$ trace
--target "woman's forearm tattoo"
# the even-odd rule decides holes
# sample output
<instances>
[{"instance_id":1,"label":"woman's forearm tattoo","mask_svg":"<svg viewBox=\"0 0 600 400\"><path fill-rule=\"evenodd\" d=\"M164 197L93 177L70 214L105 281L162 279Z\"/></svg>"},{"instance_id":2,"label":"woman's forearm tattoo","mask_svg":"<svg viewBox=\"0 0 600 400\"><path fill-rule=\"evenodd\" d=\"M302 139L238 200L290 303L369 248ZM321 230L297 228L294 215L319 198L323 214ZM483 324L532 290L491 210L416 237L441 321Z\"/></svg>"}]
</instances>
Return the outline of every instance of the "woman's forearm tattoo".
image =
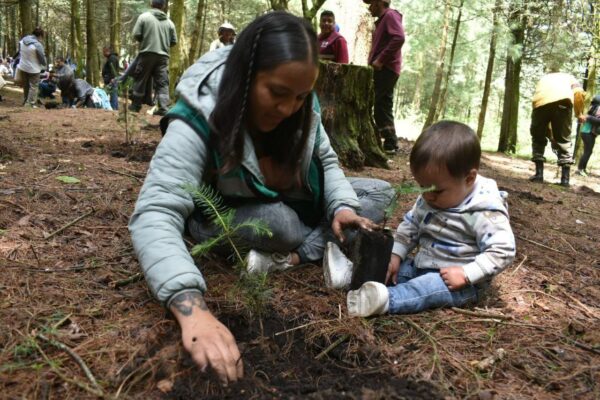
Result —
<instances>
[{"instance_id":1,"label":"woman's forearm tattoo","mask_svg":"<svg viewBox=\"0 0 600 400\"><path fill-rule=\"evenodd\" d=\"M186 316L190 316L194 307L196 306L203 310L208 310L207 306L201 294L197 292L186 292L176 296L172 301L171 306L178 310L182 315Z\"/></svg>"}]
</instances>

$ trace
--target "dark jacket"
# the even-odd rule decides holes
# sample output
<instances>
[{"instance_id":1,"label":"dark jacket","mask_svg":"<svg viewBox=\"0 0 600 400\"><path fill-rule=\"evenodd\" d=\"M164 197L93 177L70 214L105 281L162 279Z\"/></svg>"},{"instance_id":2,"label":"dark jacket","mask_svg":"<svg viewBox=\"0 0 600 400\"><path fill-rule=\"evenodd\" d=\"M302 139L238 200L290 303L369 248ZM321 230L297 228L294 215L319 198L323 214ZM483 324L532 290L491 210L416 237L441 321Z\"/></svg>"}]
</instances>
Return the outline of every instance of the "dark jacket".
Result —
<instances>
[{"instance_id":1,"label":"dark jacket","mask_svg":"<svg viewBox=\"0 0 600 400\"><path fill-rule=\"evenodd\" d=\"M119 56L115 53L111 53L108 57L102 69L102 74L103 80L105 85L110 84L111 80L118 76L119 68Z\"/></svg>"}]
</instances>

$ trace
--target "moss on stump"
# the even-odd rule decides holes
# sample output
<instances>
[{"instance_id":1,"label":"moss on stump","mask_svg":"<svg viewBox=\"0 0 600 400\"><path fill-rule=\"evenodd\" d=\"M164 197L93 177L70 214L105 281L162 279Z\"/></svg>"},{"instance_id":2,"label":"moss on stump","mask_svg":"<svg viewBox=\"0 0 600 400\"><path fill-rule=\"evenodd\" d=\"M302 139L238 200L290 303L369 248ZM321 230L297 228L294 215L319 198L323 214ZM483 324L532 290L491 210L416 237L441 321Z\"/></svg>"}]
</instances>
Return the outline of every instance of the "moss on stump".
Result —
<instances>
[{"instance_id":1,"label":"moss on stump","mask_svg":"<svg viewBox=\"0 0 600 400\"><path fill-rule=\"evenodd\" d=\"M352 169L361 169L365 166L388 168L387 159L382 149L381 142L376 131L372 113L374 98L372 70L368 67L344 64L321 62L319 76L316 86L322 109L322 121L334 149L343 165Z\"/></svg>"}]
</instances>

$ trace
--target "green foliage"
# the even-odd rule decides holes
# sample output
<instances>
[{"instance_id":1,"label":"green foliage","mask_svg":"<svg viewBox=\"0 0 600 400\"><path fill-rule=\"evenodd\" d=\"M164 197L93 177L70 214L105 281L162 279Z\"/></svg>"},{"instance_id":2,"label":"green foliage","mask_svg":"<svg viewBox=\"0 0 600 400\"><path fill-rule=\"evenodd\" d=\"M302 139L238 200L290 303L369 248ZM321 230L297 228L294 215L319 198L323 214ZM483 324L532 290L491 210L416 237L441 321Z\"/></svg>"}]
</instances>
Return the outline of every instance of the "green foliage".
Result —
<instances>
[{"instance_id":1,"label":"green foliage","mask_svg":"<svg viewBox=\"0 0 600 400\"><path fill-rule=\"evenodd\" d=\"M211 186L203 185L196 187L189 185L184 185L184 190L191 194L194 203L204 214L220 231L218 235L203 242L193 247L191 253L195 256L201 256L206 254L218 245L224 242L228 243L234 252L237 264L245 269L245 262L240 250L240 245L235 243L239 240L239 232L243 229L251 229L256 235L272 237L272 233L263 221L255 219L248 219L238 224L234 224L235 210L229 208L224 205L222 197Z\"/></svg>"},{"instance_id":2,"label":"green foliage","mask_svg":"<svg viewBox=\"0 0 600 400\"><path fill-rule=\"evenodd\" d=\"M421 194L435 190L434 186L423 188L413 183L404 182L399 185L393 186L394 191L394 195L390 204L384 211L384 228L389 219L395 212L399 204L398 200L400 196L414 194Z\"/></svg>"},{"instance_id":3,"label":"green foliage","mask_svg":"<svg viewBox=\"0 0 600 400\"><path fill-rule=\"evenodd\" d=\"M232 297L237 298L241 298L245 304L249 319L256 317L261 321L265 314L272 296L273 292L268 283L268 273L257 273L255 274L243 274L234 287L232 293Z\"/></svg>"},{"instance_id":4,"label":"green foliage","mask_svg":"<svg viewBox=\"0 0 600 400\"><path fill-rule=\"evenodd\" d=\"M56 179L57 180L64 183L69 184L79 184L81 181L77 178L69 176L57 176Z\"/></svg>"},{"instance_id":5,"label":"green foliage","mask_svg":"<svg viewBox=\"0 0 600 400\"><path fill-rule=\"evenodd\" d=\"M227 243L233 250L239 270L243 272L240 279L234 288L233 298L242 298L251 319L254 315L262 319L272 293L269 287L266 273L250 274L246 273L247 267L245 258L241 255L243 251L239 243L239 234L242 229L249 229L258 236L272 237L272 233L267 225L263 221L256 219L248 219L240 223L234 223L235 210L225 206L222 198L219 193L210 186L204 184L198 187L188 184L183 187L192 196L194 203L203 213L220 231L216 236L194 246L191 251L192 255L196 257L205 255L221 243Z\"/></svg>"}]
</instances>

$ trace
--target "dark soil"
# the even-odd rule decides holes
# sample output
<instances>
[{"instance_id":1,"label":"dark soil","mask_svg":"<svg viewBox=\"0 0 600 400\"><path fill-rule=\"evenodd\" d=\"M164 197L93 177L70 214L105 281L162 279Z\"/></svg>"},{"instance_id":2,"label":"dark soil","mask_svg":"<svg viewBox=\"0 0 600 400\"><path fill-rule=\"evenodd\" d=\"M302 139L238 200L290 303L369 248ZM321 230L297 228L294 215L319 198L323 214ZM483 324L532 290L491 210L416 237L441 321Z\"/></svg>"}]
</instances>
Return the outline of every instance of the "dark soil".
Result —
<instances>
[{"instance_id":1,"label":"dark soil","mask_svg":"<svg viewBox=\"0 0 600 400\"><path fill-rule=\"evenodd\" d=\"M309 265L268 277L268 308L263 314L262 329L257 316L251 317L248 299L236 288L239 279L226 259L198 260L209 289L205 296L209 307L232 330L241 347L246 378L224 389L211 374L197 370L180 344L177 322L153 299L144 281L131 246L127 225L152 154L161 137L157 117L139 117L131 145L124 145L125 133L114 111L60 109L23 109L20 105L22 95L9 85L0 108L0 399L88 399L97 397L147 399L172 398L256 399L289 398L373 399L402 398L494 399L600 399L600 177L573 177L570 189L557 186L556 166L547 164L545 184L530 184L533 163L499 154L484 154L481 171L508 192L512 226L517 239L517 256L513 264L497 277L485 301L469 310L434 310L411 316L384 316L368 319L347 317L344 292L325 288L321 266ZM406 160L412 143L404 141L389 170L370 168L347 174L381 178L396 185L413 182ZM388 226L395 227L415 200L417 195L402 195ZM95 378L95 385L76 360L56 344L60 342L77 354ZM64 177L78 178L79 183L64 183Z\"/></svg>"}]
</instances>

